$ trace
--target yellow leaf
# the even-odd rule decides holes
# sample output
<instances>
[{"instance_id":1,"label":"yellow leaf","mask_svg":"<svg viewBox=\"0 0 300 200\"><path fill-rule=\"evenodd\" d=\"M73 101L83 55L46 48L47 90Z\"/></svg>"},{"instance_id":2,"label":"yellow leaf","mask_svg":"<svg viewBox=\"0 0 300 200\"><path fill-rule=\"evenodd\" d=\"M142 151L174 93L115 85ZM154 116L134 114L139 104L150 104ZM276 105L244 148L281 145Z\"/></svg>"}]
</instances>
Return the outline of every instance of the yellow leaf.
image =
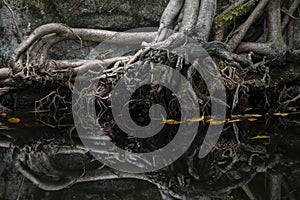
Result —
<instances>
[{"instance_id":1,"label":"yellow leaf","mask_svg":"<svg viewBox=\"0 0 300 200\"><path fill-rule=\"evenodd\" d=\"M245 117L250 118L256 118L263 117L263 115L259 114L246 114Z\"/></svg>"},{"instance_id":2,"label":"yellow leaf","mask_svg":"<svg viewBox=\"0 0 300 200\"><path fill-rule=\"evenodd\" d=\"M163 123L166 124L172 125L181 124L181 123L182 122L171 119L166 119L168 120L164 120Z\"/></svg>"},{"instance_id":3,"label":"yellow leaf","mask_svg":"<svg viewBox=\"0 0 300 200\"><path fill-rule=\"evenodd\" d=\"M274 116L280 116L285 117L289 115L289 113L274 113Z\"/></svg>"},{"instance_id":4,"label":"yellow leaf","mask_svg":"<svg viewBox=\"0 0 300 200\"><path fill-rule=\"evenodd\" d=\"M6 117L7 115L7 113L1 113L0 116L2 117Z\"/></svg>"},{"instance_id":5,"label":"yellow leaf","mask_svg":"<svg viewBox=\"0 0 300 200\"><path fill-rule=\"evenodd\" d=\"M244 111L249 111L254 109L250 107L246 107L245 106Z\"/></svg>"},{"instance_id":6,"label":"yellow leaf","mask_svg":"<svg viewBox=\"0 0 300 200\"><path fill-rule=\"evenodd\" d=\"M226 121L218 120L210 119L205 122L212 124L213 125L219 125L224 123Z\"/></svg>"},{"instance_id":7,"label":"yellow leaf","mask_svg":"<svg viewBox=\"0 0 300 200\"><path fill-rule=\"evenodd\" d=\"M242 115L231 115L231 118L234 119L238 118L242 118Z\"/></svg>"},{"instance_id":8,"label":"yellow leaf","mask_svg":"<svg viewBox=\"0 0 300 200\"><path fill-rule=\"evenodd\" d=\"M259 118L264 116L260 114L246 114L244 115L231 115L231 118Z\"/></svg>"},{"instance_id":9,"label":"yellow leaf","mask_svg":"<svg viewBox=\"0 0 300 200\"><path fill-rule=\"evenodd\" d=\"M269 136L257 136L250 138L251 139L269 139L271 137Z\"/></svg>"},{"instance_id":10,"label":"yellow leaf","mask_svg":"<svg viewBox=\"0 0 300 200\"><path fill-rule=\"evenodd\" d=\"M178 124L182 124L181 123L180 121L173 120L175 119L166 119L162 116L163 119L162 120L164 124L174 125Z\"/></svg>"},{"instance_id":11,"label":"yellow leaf","mask_svg":"<svg viewBox=\"0 0 300 200\"><path fill-rule=\"evenodd\" d=\"M263 115L259 114L252 114L253 117L263 117Z\"/></svg>"},{"instance_id":12,"label":"yellow leaf","mask_svg":"<svg viewBox=\"0 0 300 200\"><path fill-rule=\"evenodd\" d=\"M232 123L236 122L243 121L242 119L229 119L228 118L227 123Z\"/></svg>"},{"instance_id":13,"label":"yellow leaf","mask_svg":"<svg viewBox=\"0 0 300 200\"><path fill-rule=\"evenodd\" d=\"M13 117L11 118L9 118L8 121L9 123L16 124L20 123L21 120L19 118Z\"/></svg>"},{"instance_id":14,"label":"yellow leaf","mask_svg":"<svg viewBox=\"0 0 300 200\"><path fill-rule=\"evenodd\" d=\"M251 122L256 121L257 121L257 118L248 118L247 120Z\"/></svg>"},{"instance_id":15,"label":"yellow leaf","mask_svg":"<svg viewBox=\"0 0 300 200\"><path fill-rule=\"evenodd\" d=\"M195 118L187 119L187 122L197 122L204 121L205 117L203 112L203 115L199 118Z\"/></svg>"}]
</instances>

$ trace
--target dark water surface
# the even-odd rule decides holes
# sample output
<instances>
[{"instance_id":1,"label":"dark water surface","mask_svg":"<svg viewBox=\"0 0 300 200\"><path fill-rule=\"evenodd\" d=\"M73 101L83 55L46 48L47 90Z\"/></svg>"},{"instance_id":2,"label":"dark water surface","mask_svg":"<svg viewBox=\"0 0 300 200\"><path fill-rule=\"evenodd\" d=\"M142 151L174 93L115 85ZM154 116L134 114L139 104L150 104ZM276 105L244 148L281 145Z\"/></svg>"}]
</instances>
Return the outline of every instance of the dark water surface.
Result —
<instances>
[{"instance_id":1,"label":"dark water surface","mask_svg":"<svg viewBox=\"0 0 300 200\"><path fill-rule=\"evenodd\" d=\"M300 115L288 115L290 116L267 117L253 121L246 120L239 122L235 122L238 129L233 129L233 123L229 123L225 125L223 135L220 139L220 147L207 157L205 162L211 164L206 166L206 171L200 168L196 170L200 177L205 181L207 193L213 199L276 199L275 196L284 199L300 199ZM17 171L12 160L12 148L8 148L0 147L0 199L6 200L17 199L47 199L51 200L64 199L82 199L113 200L117 199L132 200L147 199L151 200L162 199L156 186L144 181L127 179L119 180L109 180L76 184L69 188L60 191L52 192L44 191L35 186ZM9 140L21 146L25 144L31 144L41 139L46 140L57 139L66 140L73 134L70 131L72 127L71 115L68 109L61 108L56 117L52 114L45 111L33 112L29 110L21 110L14 112L6 112L0 116L1 127L0 132L0 141ZM257 173L243 184L230 177L236 174L242 174L242 176L247 174L246 165L249 168L248 173L254 173L249 169L256 165L270 163L273 158L278 160L266 170ZM247 149L252 156L245 158L244 154L240 154L235 158L228 156L224 157L226 151L240 148L239 142L243 143L247 143ZM173 167L167 170L169 174L177 175L186 165L183 160L179 160ZM63 159L57 160L58 164L64 165L67 161ZM13 123L7 122L12 118L20 119L20 122L10 120ZM212 169L219 169L218 173L208 170L209 166ZM196 161L197 166L203 166L202 161ZM282 185L276 188L276 184ZM254 168L259 171L259 167ZM180 188L180 184L175 187ZM217 192L223 190L227 192ZM2 130L7 128L11 130Z\"/></svg>"}]
</instances>

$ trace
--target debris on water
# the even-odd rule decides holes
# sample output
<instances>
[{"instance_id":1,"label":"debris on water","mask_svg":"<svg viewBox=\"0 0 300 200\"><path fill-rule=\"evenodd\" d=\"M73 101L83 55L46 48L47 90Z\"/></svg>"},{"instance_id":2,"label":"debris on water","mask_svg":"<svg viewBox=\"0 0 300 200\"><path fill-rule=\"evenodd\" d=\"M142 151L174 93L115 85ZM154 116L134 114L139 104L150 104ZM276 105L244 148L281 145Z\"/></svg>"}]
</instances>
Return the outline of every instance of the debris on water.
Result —
<instances>
[{"instance_id":1,"label":"debris on water","mask_svg":"<svg viewBox=\"0 0 300 200\"><path fill-rule=\"evenodd\" d=\"M21 119L16 117L11 117L13 118L9 118L8 121L9 123L13 124L17 124L21 122Z\"/></svg>"},{"instance_id":2,"label":"debris on water","mask_svg":"<svg viewBox=\"0 0 300 200\"><path fill-rule=\"evenodd\" d=\"M260 135L262 136L256 136L249 139L253 139L251 140L255 139L270 139L270 136Z\"/></svg>"},{"instance_id":3,"label":"debris on water","mask_svg":"<svg viewBox=\"0 0 300 200\"><path fill-rule=\"evenodd\" d=\"M280 116L285 117L289 115L289 113L274 113L274 116Z\"/></svg>"},{"instance_id":4,"label":"debris on water","mask_svg":"<svg viewBox=\"0 0 300 200\"><path fill-rule=\"evenodd\" d=\"M259 120L256 118L248 118L247 120L251 122Z\"/></svg>"}]
</instances>

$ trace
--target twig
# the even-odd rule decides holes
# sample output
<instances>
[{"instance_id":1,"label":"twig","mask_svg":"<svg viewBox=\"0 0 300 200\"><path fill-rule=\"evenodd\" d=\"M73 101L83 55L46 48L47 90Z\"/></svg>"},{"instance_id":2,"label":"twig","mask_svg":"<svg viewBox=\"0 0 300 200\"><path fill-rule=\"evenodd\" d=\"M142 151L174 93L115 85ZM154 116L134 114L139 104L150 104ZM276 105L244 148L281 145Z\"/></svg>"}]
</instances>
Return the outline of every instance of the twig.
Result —
<instances>
[{"instance_id":1,"label":"twig","mask_svg":"<svg viewBox=\"0 0 300 200\"><path fill-rule=\"evenodd\" d=\"M300 94L294 98L290 100L288 100L282 103L281 106L286 106L291 103L295 102L300 99Z\"/></svg>"},{"instance_id":2,"label":"twig","mask_svg":"<svg viewBox=\"0 0 300 200\"><path fill-rule=\"evenodd\" d=\"M288 10L286 10L288 9L284 7L280 10L291 18L293 19L297 19L297 18L290 14Z\"/></svg>"},{"instance_id":3,"label":"twig","mask_svg":"<svg viewBox=\"0 0 300 200\"><path fill-rule=\"evenodd\" d=\"M281 26L282 31L284 31L289 22L292 17L293 19L293 15L299 6L300 2L300 0L295 0L287 12L283 12L286 14L288 14L283 18L282 23L282 28Z\"/></svg>"}]
</instances>

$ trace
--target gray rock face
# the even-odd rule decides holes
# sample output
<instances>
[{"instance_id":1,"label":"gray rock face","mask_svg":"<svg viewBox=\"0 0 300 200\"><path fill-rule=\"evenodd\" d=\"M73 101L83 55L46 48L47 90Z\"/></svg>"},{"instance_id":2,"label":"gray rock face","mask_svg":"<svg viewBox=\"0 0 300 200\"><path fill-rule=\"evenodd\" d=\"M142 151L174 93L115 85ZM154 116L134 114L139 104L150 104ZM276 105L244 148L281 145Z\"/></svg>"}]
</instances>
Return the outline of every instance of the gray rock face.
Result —
<instances>
[{"instance_id":1,"label":"gray rock face","mask_svg":"<svg viewBox=\"0 0 300 200\"><path fill-rule=\"evenodd\" d=\"M141 27L158 26L160 17L168 1L168 0L92 0L69 0L65 1L57 0L6 0L14 12L16 21L25 39L34 29L41 25L54 22L59 23L64 23L71 27L81 27L115 30L121 31ZM16 29L14 25L11 13L2 1L0 1L0 67L4 67L8 65L8 61L12 51L16 48L18 44L16 36ZM55 55L60 53L54 52Z\"/></svg>"}]
</instances>

